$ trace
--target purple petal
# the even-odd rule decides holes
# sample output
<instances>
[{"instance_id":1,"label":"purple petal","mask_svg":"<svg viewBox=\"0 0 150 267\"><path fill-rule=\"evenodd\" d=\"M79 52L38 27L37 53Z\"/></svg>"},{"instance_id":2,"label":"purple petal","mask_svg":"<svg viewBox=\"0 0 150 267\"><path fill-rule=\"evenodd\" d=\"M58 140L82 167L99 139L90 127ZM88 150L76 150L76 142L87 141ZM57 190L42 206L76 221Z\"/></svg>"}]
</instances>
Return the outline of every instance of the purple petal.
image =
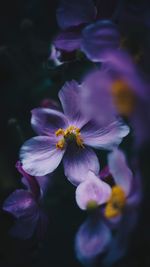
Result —
<instances>
[{"instance_id":1,"label":"purple petal","mask_svg":"<svg viewBox=\"0 0 150 267\"><path fill-rule=\"evenodd\" d=\"M76 201L79 207L84 210L87 209L88 204L93 201L98 205L104 204L110 198L111 192L111 187L106 183L100 180L93 172L89 171L88 173L88 177L86 177L86 180L79 184L79 185L76 190Z\"/></svg>"},{"instance_id":2,"label":"purple petal","mask_svg":"<svg viewBox=\"0 0 150 267\"><path fill-rule=\"evenodd\" d=\"M56 140L50 137L42 136L38 136L26 141L21 148L20 153L20 158L23 165L23 169L28 173L34 176L42 176L52 172L56 169L60 162L62 158L65 151L66 150L61 150L56 148Z\"/></svg>"},{"instance_id":3,"label":"purple petal","mask_svg":"<svg viewBox=\"0 0 150 267\"><path fill-rule=\"evenodd\" d=\"M109 49L117 49L119 46L120 37L119 33L115 24L108 20L100 20L95 23L88 26L82 31L82 38L81 49L91 61L97 62L101 61L105 61L105 56L104 58L103 52Z\"/></svg>"},{"instance_id":4,"label":"purple petal","mask_svg":"<svg viewBox=\"0 0 150 267\"><path fill-rule=\"evenodd\" d=\"M67 118L64 115L64 114L56 110L47 108L37 108L32 110L32 114L31 121L32 127L37 134L40 135L44 135L53 136L58 129L61 128L66 128L68 124Z\"/></svg>"},{"instance_id":5,"label":"purple petal","mask_svg":"<svg viewBox=\"0 0 150 267\"><path fill-rule=\"evenodd\" d=\"M3 210L4 210L10 213L16 217L16 218L27 217L33 214L36 214L38 209L37 205L31 193L21 189L13 192L5 201L3 205Z\"/></svg>"},{"instance_id":6,"label":"purple petal","mask_svg":"<svg viewBox=\"0 0 150 267\"><path fill-rule=\"evenodd\" d=\"M31 214L30 216L23 218L18 218L15 224L12 228L10 232L12 236L13 236L20 239L27 239L31 238L34 233L35 229L36 229L39 218L39 213L35 213L37 214Z\"/></svg>"},{"instance_id":7,"label":"purple petal","mask_svg":"<svg viewBox=\"0 0 150 267\"><path fill-rule=\"evenodd\" d=\"M56 15L58 24L60 28L65 29L70 28L68 27L78 26L78 25L92 21L96 16L96 9L94 5L92 0L69 0L61 0L59 8L58 7Z\"/></svg>"},{"instance_id":8,"label":"purple petal","mask_svg":"<svg viewBox=\"0 0 150 267\"><path fill-rule=\"evenodd\" d=\"M107 225L98 219L93 222L90 218L86 222L81 225L76 235L75 242L75 250L77 258L83 263L86 264L95 259L96 257L97 256L106 251L110 243L111 239L111 232Z\"/></svg>"},{"instance_id":9,"label":"purple petal","mask_svg":"<svg viewBox=\"0 0 150 267\"><path fill-rule=\"evenodd\" d=\"M96 128L93 122L93 124L89 124L81 130L82 137L84 141L85 144L96 148L107 149L109 150L114 148L114 147L119 145L124 137L129 133L129 127L120 121L114 121L114 122L110 124L106 127L98 127L96 124Z\"/></svg>"},{"instance_id":10,"label":"purple petal","mask_svg":"<svg viewBox=\"0 0 150 267\"><path fill-rule=\"evenodd\" d=\"M87 121L87 119L82 114L81 110L80 97L79 92L80 94L80 87L77 83L76 81L66 82L65 84L62 88L59 93L59 98L61 102L65 115L69 118L70 122L70 124L72 124L78 127L79 128L83 126Z\"/></svg>"},{"instance_id":11,"label":"purple petal","mask_svg":"<svg viewBox=\"0 0 150 267\"><path fill-rule=\"evenodd\" d=\"M71 52L80 48L81 38L81 33L76 31L77 32L69 31L65 31L63 32L62 32L58 35L56 37L53 42L56 48L62 50L66 51Z\"/></svg>"},{"instance_id":12,"label":"purple petal","mask_svg":"<svg viewBox=\"0 0 150 267\"><path fill-rule=\"evenodd\" d=\"M81 104L82 112L86 115L84 116L88 116L92 119L93 118L102 126L109 125L107 124L113 122L117 114L118 114L115 106L113 102L112 97L110 90L110 89L112 85L112 79L108 76L106 72L98 70L96 71L94 70L86 75L84 78L81 86L82 88L80 95L82 102L82 106ZM97 116L94 115L97 114Z\"/></svg>"},{"instance_id":13,"label":"purple petal","mask_svg":"<svg viewBox=\"0 0 150 267\"><path fill-rule=\"evenodd\" d=\"M125 192L127 196L130 192L132 183L133 176L131 171L128 167L126 159L124 154L121 150L117 149L116 148L113 152L109 153L108 158L108 164L110 172L112 175L117 185L121 186Z\"/></svg>"},{"instance_id":14,"label":"purple petal","mask_svg":"<svg viewBox=\"0 0 150 267\"><path fill-rule=\"evenodd\" d=\"M90 170L97 174L99 173L99 162L97 157L94 151L89 148L69 147L64 157L64 164L65 174L68 179L72 184L77 185L82 182L87 178L88 172Z\"/></svg>"}]
</instances>

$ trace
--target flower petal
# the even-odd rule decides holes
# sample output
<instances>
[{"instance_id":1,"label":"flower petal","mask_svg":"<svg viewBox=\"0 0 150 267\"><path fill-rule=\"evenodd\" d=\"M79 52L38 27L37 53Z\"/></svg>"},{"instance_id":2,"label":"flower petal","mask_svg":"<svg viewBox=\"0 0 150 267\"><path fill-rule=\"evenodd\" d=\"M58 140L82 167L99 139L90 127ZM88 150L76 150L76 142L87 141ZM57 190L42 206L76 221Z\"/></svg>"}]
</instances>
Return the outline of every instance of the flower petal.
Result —
<instances>
[{"instance_id":1,"label":"flower petal","mask_svg":"<svg viewBox=\"0 0 150 267\"><path fill-rule=\"evenodd\" d=\"M120 36L116 25L110 21L108 20L100 20L95 23L88 26L82 31L82 37L81 49L91 61L97 62L101 61L105 61L105 58L103 52L109 49L115 49L119 47Z\"/></svg>"},{"instance_id":2,"label":"flower petal","mask_svg":"<svg viewBox=\"0 0 150 267\"><path fill-rule=\"evenodd\" d=\"M61 2L56 14L58 24L60 28L65 29L70 28L68 27L78 26L78 25L92 21L96 16L96 9L94 5L92 0L75 0L77 1L71 0L61 0Z\"/></svg>"},{"instance_id":3,"label":"flower petal","mask_svg":"<svg viewBox=\"0 0 150 267\"><path fill-rule=\"evenodd\" d=\"M114 147L119 145L124 137L129 133L129 127L120 121L114 121L114 122L105 127L101 127L93 123L90 124L90 123L85 126L81 131L82 137L84 141L85 144L96 148L108 149L109 150L113 149Z\"/></svg>"},{"instance_id":4,"label":"flower petal","mask_svg":"<svg viewBox=\"0 0 150 267\"><path fill-rule=\"evenodd\" d=\"M93 118L102 126L108 125L109 123L113 122L118 114L118 113L112 99L112 95L111 94L110 89L112 85L112 78L107 75L106 71L94 70L86 75L84 78L81 86L82 88L80 95L82 102L81 108L84 115L90 117L91 119ZM97 116L94 115L96 114Z\"/></svg>"},{"instance_id":5,"label":"flower petal","mask_svg":"<svg viewBox=\"0 0 150 267\"><path fill-rule=\"evenodd\" d=\"M77 185L82 182L87 178L88 172L90 170L97 174L99 173L99 162L97 157L94 151L89 148L81 148L77 147L73 146L75 147L69 147L64 157L64 164L65 174L68 179L72 184Z\"/></svg>"},{"instance_id":6,"label":"flower petal","mask_svg":"<svg viewBox=\"0 0 150 267\"><path fill-rule=\"evenodd\" d=\"M86 180L79 184L79 185L76 190L76 201L79 207L84 210L87 209L88 204L92 201L93 203L93 201L98 205L104 204L110 198L111 192L111 187L106 183L100 180L93 172L89 171L88 174L88 178L87 176Z\"/></svg>"},{"instance_id":7,"label":"flower petal","mask_svg":"<svg viewBox=\"0 0 150 267\"><path fill-rule=\"evenodd\" d=\"M23 145L20 151L20 157L23 167L24 170L28 173L34 176L43 176L54 171L56 169L60 162L62 158L65 151L66 150L61 150L56 148L56 141L54 138L43 136L38 136L26 141Z\"/></svg>"},{"instance_id":8,"label":"flower petal","mask_svg":"<svg viewBox=\"0 0 150 267\"><path fill-rule=\"evenodd\" d=\"M3 205L3 210L4 210L10 213L16 217L16 218L27 217L34 213L35 214L37 213L38 207L31 193L21 189L15 191L9 196L8 197L5 201Z\"/></svg>"},{"instance_id":9,"label":"flower petal","mask_svg":"<svg viewBox=\"0 0 150 267\"><path fill-rule=\"evenodd\" d=\"M75 250L77 258L84 264L88 267L89 262L95 259L97 256L106 251L111 241L112 235L111 237L111 232L107 225L101 220L100 219L92 221L92 218L90 218L81 225L76 235L75 242Z\"/></svg>"},{"instance_id":10,"label":"flower petal","mask_svg":"<svg viewBox=\"0 0 150 267\"><path fill-rule=\"evenodd\" d=\"M12 228L10 232L12 236L16 237L17 238L25 240L31 238L34 233L35 229L36 229L39 218L39 213L35 214L31 214L29 217L21 218L17 219L16 223L15 224Z\"/></svg>"},{"instance_id":11,"label":"flower petal","mask_svg":"<svg viewBox=\"0 0 150 267\"><path fill-rule=\"evenodd\" d=\"M67 119L64 115L64 114L56 110L48 108L37 108L32 110L31 125L35 132L39 135L45 135L52 136L56 133L54 132L60 128L64 128L67 127L68 123Z\"/></svg>"},{"instance_id":12,"label":"flower petal","mask_svg":"<svg viewBox=\"0 0 150 267\"><path fill-rule=\"evenodd\" d=\"M108 164L110 172L112 175L117 185L121 186L125 192L127 196L130 192L132 183L133 175L131 171L128 167L126 159L124 154L121 150L117 149L116 148L113 152L109 153L108 158Z\"/></svg>"},{"instance_id":13,"label":"flower petal","mask_svg":"<svg viewBox=\"0 0 150 267\"><path fill-rule=\"evenodd\" d=\"M71 52L80 48L81 38L81 33L76 31L72 32L74 31L64 31L57 35L53 42L56 48L62 50L66 51Z\"/></svg>"},{"instance_id":14,"label":"flower petal","mask_svg":"<svg viewBox=\"0 0 150 267\"><path fill-rule=\"evenodd\" d=\"M87 117L86 119L84 115L83 117L81 110L80 97L79 95L80 91L80 87L77 83L76 81L66 82L65 84L62 88L59 93L59 98L61 102L65 114L69 119L71 124L72 124L80 128L81 127L87 122Z\"/></svg>"}]
</instances>

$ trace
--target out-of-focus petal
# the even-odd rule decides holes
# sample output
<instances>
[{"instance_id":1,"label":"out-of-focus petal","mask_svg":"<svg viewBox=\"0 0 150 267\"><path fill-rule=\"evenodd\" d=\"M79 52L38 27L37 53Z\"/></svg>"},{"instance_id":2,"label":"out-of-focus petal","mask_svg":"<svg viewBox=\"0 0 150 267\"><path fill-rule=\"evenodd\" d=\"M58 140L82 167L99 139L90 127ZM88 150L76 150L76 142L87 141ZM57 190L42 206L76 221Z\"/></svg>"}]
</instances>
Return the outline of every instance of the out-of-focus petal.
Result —
<instances>
[{"instance_id":1,"label":"out-of-focus petal","mask_svg":"<svg viewBox=\"0 0 150 267\"><path fill-rule=\"evenodd\" d=\"M115 149L115 150L110 153L109 152L108 159L108 164L110 172L112 175L117 185L121 186L128 197L128 193L129 194L131 189L133 176L131 171L128 167L126 159L124 154L121 150L117 149Z\"/></svg>"},{"instance_id":2,"label":"out-of-focus petal","mask_svg":"<svg viewBox=\"0 0 150 267\"><path fill-rule=\"evenodd\" d=\"M71 146L67 151L64 157L64 166L65 174L68 179L72 184L77 185L84 181L88 176L88 171L90 170L97 174L99 173L99 162L97 157L94 151L89 148L80 148L75 146Z\"/></svg>"},{"instance_id":3,"label":"out-of-focus petal","mask_svg":"<svg viewBox=\"0 0 150 267\"><path fill-rule=\"evenodd\" d=\"M36 229L39 218L39 213L35 213L37 214L31 214L30 216L23 218L23 217L16 220L15 225L11 228L10 233L13 236L17 238L26 240L27 239L31 238L34 233L34 232Z\"/></svg>"},{"instance_id":4,"label":"out-of-focus petal","mask_svg":"<svg viewBox=\"0 0 150 267\"><path fill-rule=\"evenodd\" d=\"M77 1L71 0L61 0L60 3L59 7L57 10L56 15L58 24L60 28L65 29L85 23L87 23L93 20L96 16L96 9L94 5L92 0L75 0Z\"/></svg>"},{"instance_id":5,"label":"out-of-focus petal","mask_svg":"<svg viewBox=\"0 0 150 267\"><path fill-rule=\"evenodd\" d=\"M74 31L64 31L57 35L53 42L56 48L62 50L66 51L71 52L80 48L81 38L81 33L76 31L72 32Z\"/></svg>"},{"instance_id":6,"label":"out-of-focus petal","mask_svg":"<svg viewBox=\"0 0 150 267\"><path fill-rule=\"evenodd\" d=\"M111 84L112 86L112 81L111 77L109 77L105 71L95 70L86 75L83 80L81 87L80 95L82 102L81 109L82 107L82 112L87 116L91 118L94 118L101 126L102 127L109 124L109 123L113 122L117 114L118 114L115 106L112 100L112 96L110 92Z\"/></svg>"},{"instance_id":7,"label":"out-of-focus petal","mask_svg":"<svg viewBox=\"0 0 150 267\"><path fill-rule=\"evenodd\" d=\"M3 210L4 210L10 213L16 217L16 218L27 217L33 214L36 214L38 209L37 205L31 193L21 189L15 191L9 196L8 197L5 201L3 205Z\"/></svg>"},{"instance_id":8,"label":"out-of-focus petal","mask_svg":"<svg viewBox=\"0 0 150 267\"><path fill-rule=\"evenodd\" d=\"M78 127L79 128L83 126L87 121L87 119L86 117L82 115L81 109L80 96L79 94L81 89L79 85L78 85L76 81L66 82L65 84L59 92L59 98L61 102L65 115L69 118L70 122L70 124L74 124L73 125Z\"/></svg>"},{"instance_id":9,"label":"out-of-focus petal","mask_svg":"<svg viewBox=\"0 0 150 267\"><path fill-rule=\"evenodd\" d=\"M117 29L117 27L112 21L106 20L100 20L95 23L88 26L83 29L82 34L82 38L81 49L86 55L90 60L96 62L105 61L105 57L103 53L103 52L108 50L109 49L117 49L119 46L120 39L120 35Z\"/></svg>"},{"instance_id":10,"label":"out-of-focus petal","mask_svg":"<svg viewBox=\"0 0 150 267\"><path fill-rule=\"evenodd\" d=\"M77 258L84 264L88 264L97 257L97 256L106 251L110 243L111 239L111 232L109 228L108 228L106 224L98 219L93 222L91 218L81 225L76 235L75 242L75 250Z\"/></svg>"},{"instance_id":11,"label":"out-of-focus petal","mask_svg":"<svg viewBox=\"0 0 150 267\"><path fill-rule=\"evenodd\" d=\"M93 124L89 124L81 130L81 133L85 144L96 148L106 149L110 150L119 145L124 137L129 133L129 127L120 121L115 121L104 128L98 127L93 123Z\"/></svg>"},{"instance_id":12,"label":"out-of-focus petal","mask_svg":"<svg viewBox=\"0 0 150 267\"><path fill-rule=\"evenodd\" d=\"M110 198L111 192L111 187L106 183L100 180L93 172L89 171L88 173L88 177L86 177L86 180L79 184L79 185L76 190L76 201L79 207L84 210L87 209L89 203L94 203L97 205L103 204Z\"/></svg>"},{"instance_id":13,"label":"out-of-focus petal","mask_svg":"<svg viewBox=\"0 0 150 267\"><path fill-rule=\"evenodd\" d=\"M32 112L31 123L32 127L37 134L42 135L46 135L51 136L55 135L55 130L56 132L59 128L63 128L67 127L68 123L67 119L64 114L56 110L48 108L35 108L37 109L33 109Z\"/></svg>"},{"instance_id":14,"label":"out-of-focus petal","mask_svg":"<svg viewBox=\"0 0 150 267\"><path fill-rule=\"evenodd\" d=\"M37 136L39 137L34 137L29 140L26 141L21 148L20 153L20 157L23 167L24 170L28 173L34 176L42 176L52 172L56 169L60 162L62 158L65 151L66 150L61 150L56 148L56 140L50 137L44 136Z\"/></svg>"}]
</instances>

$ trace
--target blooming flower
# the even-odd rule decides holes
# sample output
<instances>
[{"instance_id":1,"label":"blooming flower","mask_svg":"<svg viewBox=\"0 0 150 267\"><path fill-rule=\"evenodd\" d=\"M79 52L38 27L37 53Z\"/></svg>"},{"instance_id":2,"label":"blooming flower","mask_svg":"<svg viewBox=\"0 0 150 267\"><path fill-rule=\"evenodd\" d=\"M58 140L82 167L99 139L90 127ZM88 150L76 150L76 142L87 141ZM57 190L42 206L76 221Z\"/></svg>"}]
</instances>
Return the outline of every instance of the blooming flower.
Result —
<instances>
[{"instance_id":1,"label":"blooming flower","mask_svg":"<svg viewBox=\"0 0 150 267\"><path fill-rule=\"evenodd\" d=\"M112 21L107 19L99 20L98 10L94 4L94 2L90 0L72 0L70 1L62 0L57 10L56 16L59 27L63 30L54 40L54 44L56 48L64 51L71 52L75 50L80 49L84 52L89 59L95 62L105 60L102 52L108 49L108 48L115 49L119 47L120 36L116 25Z\"/></svg>"},{"instance_id":2,"label":"blooming flower","mask_svg":"<svg viewBox=\"0 0 150 267\"><path fill-rule=\"evenodd\" d=\"M108 158L108 162L109 172L102 172L105 178L111 174L114 180L115 184L111 187L103 181L97 178L90 174L88 178L79 185L76 190L76 200L79 207L84 210L90 207L96 207L102 204L106 203L104 210L104 215L108 220L117 217L121 215L125 207L136 205L139 201L139 189L135 185L136 183L133 178L133 175L130 169L128 168L124 154L121 150L116 149L110 153L109 152ZM95 205L92 206L90 205L94 202Z\"/></svg>"},{"instance_id":3,"label":"blooming flower","mask_svg":"<svg viewBox=\"0 0 150 267\"><path fill-rule=\"evenodd\" d=\"M16 219L16 221L14 225L11 230L11 234L16 237L23 239L27 239L31 237L37 228L38 237L41 239L44 233L47 222L47 219L44 213L41 209L40 207L40 203L42 199L42 195L46 188L45 188L47 183L47 179L46 175L45 177L36 178L27 174L22 167L19 161L16 166L18 170L21 174L23 174L22 182L27 188L26 190L22 189L18 189L9 195L7 199L4 202L3 206L3 210L8 212L12 214ZM38 180L40 181L41 179L41 189Z\"/></svg>"},{"instance_id":4,"label":"blooming flower","mask_svg":"<svg viewBox=\"0 0 150 267\"><path fill-rule=\"evenodd\" d=\"M65 174L72 183L76 185L85 179L89 169L98 175L99 171L99 164L98 159L94 151L89 147L111 149L120 143L123 137L127 135L129 131L128 127L114 117L114 120L110 123L105 122L105 127L102 127L89 117L82 114L81 109L82 102L80 98L80 92L82 88L74 81L65 84L58 94L63 108L64 113L51 109L38 108L33 110L32 113L31 123L33 128L39 135L38 137L34 137L24 143L20 152L20 157L25 171L30 174L36 176L42 176L55 170L63 158Z\"/></svg>"}]
</instances>

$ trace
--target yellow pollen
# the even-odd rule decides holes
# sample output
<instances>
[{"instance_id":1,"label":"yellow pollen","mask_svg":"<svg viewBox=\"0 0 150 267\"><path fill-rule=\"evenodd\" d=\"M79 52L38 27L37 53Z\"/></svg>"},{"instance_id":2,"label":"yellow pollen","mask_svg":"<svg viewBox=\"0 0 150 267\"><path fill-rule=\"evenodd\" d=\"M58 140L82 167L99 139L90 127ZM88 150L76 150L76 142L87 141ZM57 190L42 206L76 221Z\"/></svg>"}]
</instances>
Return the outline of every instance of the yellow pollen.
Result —
<instances>
[{"instance_id":1,"label":"yellow pollen","mask_svg":"<svg viewBox=\"0 0 150 267\"><path fill-rule=\"evenodd\" d=\"M121 115L129 116L133 111L134 110L136 97L134 93L132 88L130 88L128 84L122 80L120 79L121 80L116 80L112 85L112 94L114 101L115 104L118 110Z\"/></svg>"},{"instance_id":2,"label":"yellow pollen","mask_svg":"<svg viewBox=\"0 0 150 267\"><path fill-rule=\"evenodd\" d=\"M57 136L64 135L64 130L60 128L55 132L56 137Z\"/></svg>"},{"instance_id":3,"label":"yellow pollen","mask_svg":"<svg viewBox=\"0 0 150 267\"><path fill-rule=\"evenodd\" d=\"M112 193L110 198L107 203L105 209L105 214L106 218L110 219L111 218L115 217L121 214L126 203L126 198L125 193L121 187L119 186L114 186L112 189Z\"/></svg>"},{"instance_id":4,"label":"yellow pollen","mask_svg":"<svg viewBox=\"0 0 150 267\"><path fill-rule=\"evenodd\" d=\"M57 142L56 147L57 148L61 150L63 150L65 145L65 141L63 137L62 139Z\"/></svg>"},{"instance_id":5,"label":"yellow pollen","mask_svg":"<svg viewBox=\"0 0 150 267\"><path fill-rule=\"evenodd\" d=\"M80 129L72 125L70 126L69 127L65 129L61 129L61 128L56 131L55 134L58 138L58 136L62 136L62 139L57 142L56 147L59 149L63 149L67 140L75 140L77 145L80 147L84 148L83 140L81 136Z\"/></svg>"}]
</instances>

